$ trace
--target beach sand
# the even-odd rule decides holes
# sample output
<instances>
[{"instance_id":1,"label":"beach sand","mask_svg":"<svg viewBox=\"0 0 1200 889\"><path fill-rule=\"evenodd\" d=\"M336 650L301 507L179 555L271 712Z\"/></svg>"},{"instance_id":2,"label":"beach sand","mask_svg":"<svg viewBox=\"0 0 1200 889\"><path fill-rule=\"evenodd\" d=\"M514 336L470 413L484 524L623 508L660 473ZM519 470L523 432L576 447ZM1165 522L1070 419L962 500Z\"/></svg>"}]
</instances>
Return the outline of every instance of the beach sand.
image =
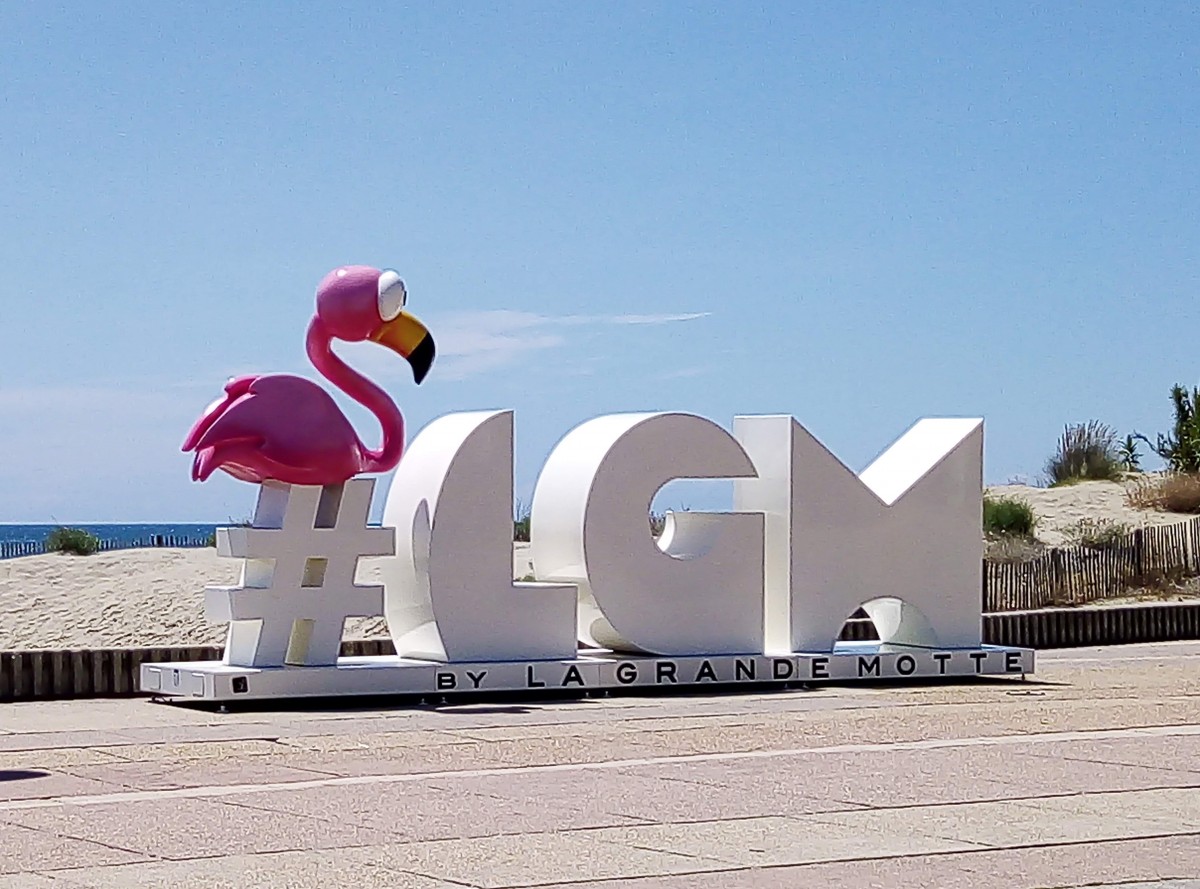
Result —
<instances>
[{"instance_id":1,"label":"beach sand","mask_svg":"<svg viewBox=\"0 0 1200 889\"><path fill-rule=\"evenodd\" d=\"M1067 530L1084 519L1122 524L1131 529L1168 524L1192 518L1188 515L1136 509L1125 503L1126 485L1118 482L1091 481L1054 488L1039 488L1023 485L990 486L987 493L996 497L1007 496L1021 498L1030 504L1038 520L1034 533L1037 539L1050 546L1061 546L1069 543Z\"/></svg>"},{"instance_id":2,"label":"beach sand","mask_svg":"<svg viewBox=\"0 0 1200 889\"><path fill-rule=\"evenodd\" d=\"M136 549L107 552L85 557L55 554L0 560L0 651L20 649L218 644L224 641L225 626L207 624L204 615L204 586L236 584L240 560L219 558L213 548L194 549ZM1180 521L1188 516L1136 510L1125 504L1123 485L1105 482L1090 482L1062 488L1044 489L1013 485L990 488L992 495L1020 496L1030 503L1039 519L1037 537L1050 546L1065 542L1065 530L1082 518L1101 519L1137 527ZM378 617L347 621L346 638L374 638L387 636L385 621ZM513 577L520 579L532 574L528 543L514 544ZM362 559L357 582L378 583L378 560Z\"/></svg>"},{"instance_id":3,"label":"beach sand","mask_svg":"<svg viewBox=\"0 0 1200 889\"><path fill-rule=\"evenodd\" d=\"M83 647L166 646L222 644L226 626L207 624L204 614L204 586L236 584L241 560L219 557L213 548L190 549L128 549L81 556L54 553L0 561L0 651L42 648L58 649ZM387 637L387 630L383 617L347 620L346 639ZM513 578L521 578L532 574L528 543L514 543ZM361 559L356 582L379 583L378 559Z\"/></svg>"}]
</instances>

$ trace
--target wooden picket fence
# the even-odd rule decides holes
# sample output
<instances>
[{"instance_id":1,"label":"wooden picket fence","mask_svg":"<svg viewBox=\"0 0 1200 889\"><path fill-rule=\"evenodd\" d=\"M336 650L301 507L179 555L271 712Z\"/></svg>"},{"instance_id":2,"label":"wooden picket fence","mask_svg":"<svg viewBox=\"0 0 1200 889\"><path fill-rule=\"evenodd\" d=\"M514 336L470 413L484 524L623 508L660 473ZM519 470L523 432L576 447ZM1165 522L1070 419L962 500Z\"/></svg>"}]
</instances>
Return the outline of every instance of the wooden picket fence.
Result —
<instances>
[{"instance_id":1,"label":"wooden picket fence","mask_svg":"<svg viewBox=\"0 0 1200 889\"><path fill-rule=\"evenodd\" d=\"M1200 517L1173 524L1139 529L1102 546L1075 546L1049 549L1033 559L1007 562L985 560L983 566L982 603L984 612L998 612L1084 604L1127 594L1129 590L1146 584L1200 574Z\"/></svg>"},{"instance_id":2,"label":"wooden picket fence","mask_svg":"<svg viewBox=\"0 0 1200 889\"><path fill-rule=\"evenodd\" d=\"M984 613L1012 611L1081 604L1124 595L1132 588L1157 581L1200 575L1200 516L1174 524L1140 529L1104 545L1052 548L1031 559L1020 561L984 560L982 574L982 604ZM209 546L209 538L197 536L155 535L136 540L100 540L100 551L150 547L195 548ZM45 553L44 541L0 541L0 559Z\"/></svg>"},{"instance_id":3,"label":"wooden picket fence","mask_svg":"<svg viewBox=\"0 0 1200 889\"><path fill-rule=\"evenodd\" d=\"M107 551L138 548L198 548L210 545L210 538L202 536L172 535L152 535L132 540L122 539L99 539L99 551ZM21 556L38 555L46 552L45 541L25 541L0 541L0 559L7 559Z\"/></svg>"},{"instance_id":4,"label":"wooden picket fence","mask_svg":"<svg viewBox=\"0 0 1200 889\"><path fill-rule=\"evenodd\" d=\"M20 541L0 541L0 559L5 559L23 556L42 554L45 550L44 542L24 540Z\"/></svg>"}]
</instances>

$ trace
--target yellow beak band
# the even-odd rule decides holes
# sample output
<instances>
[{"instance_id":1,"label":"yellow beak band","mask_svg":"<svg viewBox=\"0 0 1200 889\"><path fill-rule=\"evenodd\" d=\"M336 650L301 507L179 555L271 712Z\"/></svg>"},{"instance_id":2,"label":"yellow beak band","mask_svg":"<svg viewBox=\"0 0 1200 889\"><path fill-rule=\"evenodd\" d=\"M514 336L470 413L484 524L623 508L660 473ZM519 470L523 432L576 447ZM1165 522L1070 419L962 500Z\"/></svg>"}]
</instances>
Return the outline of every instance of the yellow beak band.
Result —
<instances>
[{"instance_id":1,"label":"yellow beak band","mask_svg":"<svg viewBox=\"0 0 1200 889\"><path fill-rule=\"evenodd\" d=\"M409 362L413 369L415 381L421 383L433 363L436 352L434 341L426 327L414 316L402 310L396 318L383 324L371 335L370 339L397 352Z\"/></svg>"}]
</instances>

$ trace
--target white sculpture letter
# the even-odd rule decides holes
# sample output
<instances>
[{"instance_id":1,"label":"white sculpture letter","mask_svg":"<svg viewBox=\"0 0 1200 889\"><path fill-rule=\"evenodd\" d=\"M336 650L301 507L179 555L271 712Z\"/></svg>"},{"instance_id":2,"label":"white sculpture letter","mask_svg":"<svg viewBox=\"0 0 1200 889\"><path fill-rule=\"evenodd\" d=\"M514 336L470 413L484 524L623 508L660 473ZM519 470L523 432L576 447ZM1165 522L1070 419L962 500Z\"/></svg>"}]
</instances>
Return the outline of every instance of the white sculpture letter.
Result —
<instances>
[{"instance_id":1,"label":"white sculpture letter","mask_svg":"<svg viewBox=\"0 0 1200 889\"><path fill-rule=\"evenodd\" d=\"M375 585L356 585L355 574L359 557L393 554L392 532L366 524L375 481L358 477L338 485L304 486L268 481L261 485L252 526L217 529L218 555L243 559L240 583L234 587L207 587L205 612L210 622L229 622L224 663L239 666L328 665L337 663L345 620L352 616L376 616L382 612L382 589Z\"/></svg>"},{"instance_id":2,"label":"white sculpture letter","mask_svg":"<svg viewBox=\"0 0 1200 889\"><path fill-rule=\"evenodd\" d=\"M650 534L647 517L654 494L668 481L690 478L752 478L754 467L740 445L719 425L697 416L677 413L609 415L586 422L569 433L551 453L535 487L531 523L532 557L538 578L578 584L580 601L579 630L583 642L606 648L670 655L762 652L763 637L763 518L761 514L675 513L658 545Z\"/></svg>"},{"instance_id":3,"label":"white sculpture letter","mask_svg":"<svg viewBox=\"0 0 1200 889\"><path fill-rule=\"evenodd\" d=\"M511 411L451 414L434 421L416 437L398 466L385 505L384 524L396 528L396 557L383 564L384 606L389 628L399 655L443 661L481 661L568 658L576 656L574 586L512 582L513 422Z\"/></svg>"},{"instance_id":4,"label":"white sculpture letter","mask_svg":"<svg viewBox=\"0 0 1200 889\"><path fill-rule=\"evenodd\" d=\"M791 416L736 417L733 432L752 458L759 477L735 482L735 508L766 512L766 598L768 650L776 651L830 651L846 618L862 604L885 642L944 647L976 647L981 641L980 601L983 421L976 419L922 419L857 477Z\"/></svg>"}]
</instances>

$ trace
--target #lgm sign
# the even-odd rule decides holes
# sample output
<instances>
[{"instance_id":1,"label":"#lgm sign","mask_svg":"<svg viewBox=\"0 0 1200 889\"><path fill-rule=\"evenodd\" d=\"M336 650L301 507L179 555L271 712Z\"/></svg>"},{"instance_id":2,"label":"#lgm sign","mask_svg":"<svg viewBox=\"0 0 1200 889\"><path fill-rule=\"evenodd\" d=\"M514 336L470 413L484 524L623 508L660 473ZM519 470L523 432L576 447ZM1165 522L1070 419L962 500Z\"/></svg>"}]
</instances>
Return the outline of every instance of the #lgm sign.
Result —
<instances>
[{"instance_id":1,"label":"#lgm sign","mask_svg":"<svg viewBox=\"0 0 1200 889\"><path fill-rule=\"evenodd\" d=\"M263 482L251 527L219 530L219 553L244 560L239 585L206 589L207 617L229 624L224 661L142 665L141 688L155 694L207 700L365 694L449 694L462 692L873 680L888 678L1026 674L1034 669L1033 651L983 645L980 587L983 424L977 419L922 419L860 474L853 473L791 416L737 416L730 431L703 417L680 413L619 414L592 419L569 432L551 453L536 484L530 523L535 582L512 581L512 412L450 413L423 429L400 462L387 497L382 528L367 525L374 481L360 477L325 487ZM646 520L655 492L676 479L731 479L734 493L733 511L672 513L656 539ZM343 626L349 616L384 616L397 654L377 657L339 657ZM837 642L847 618L861 607L871 617L879 642ZM354 577L361 557L378 557L382 584L358 585Z\"/></svg>"}]
</instances>

